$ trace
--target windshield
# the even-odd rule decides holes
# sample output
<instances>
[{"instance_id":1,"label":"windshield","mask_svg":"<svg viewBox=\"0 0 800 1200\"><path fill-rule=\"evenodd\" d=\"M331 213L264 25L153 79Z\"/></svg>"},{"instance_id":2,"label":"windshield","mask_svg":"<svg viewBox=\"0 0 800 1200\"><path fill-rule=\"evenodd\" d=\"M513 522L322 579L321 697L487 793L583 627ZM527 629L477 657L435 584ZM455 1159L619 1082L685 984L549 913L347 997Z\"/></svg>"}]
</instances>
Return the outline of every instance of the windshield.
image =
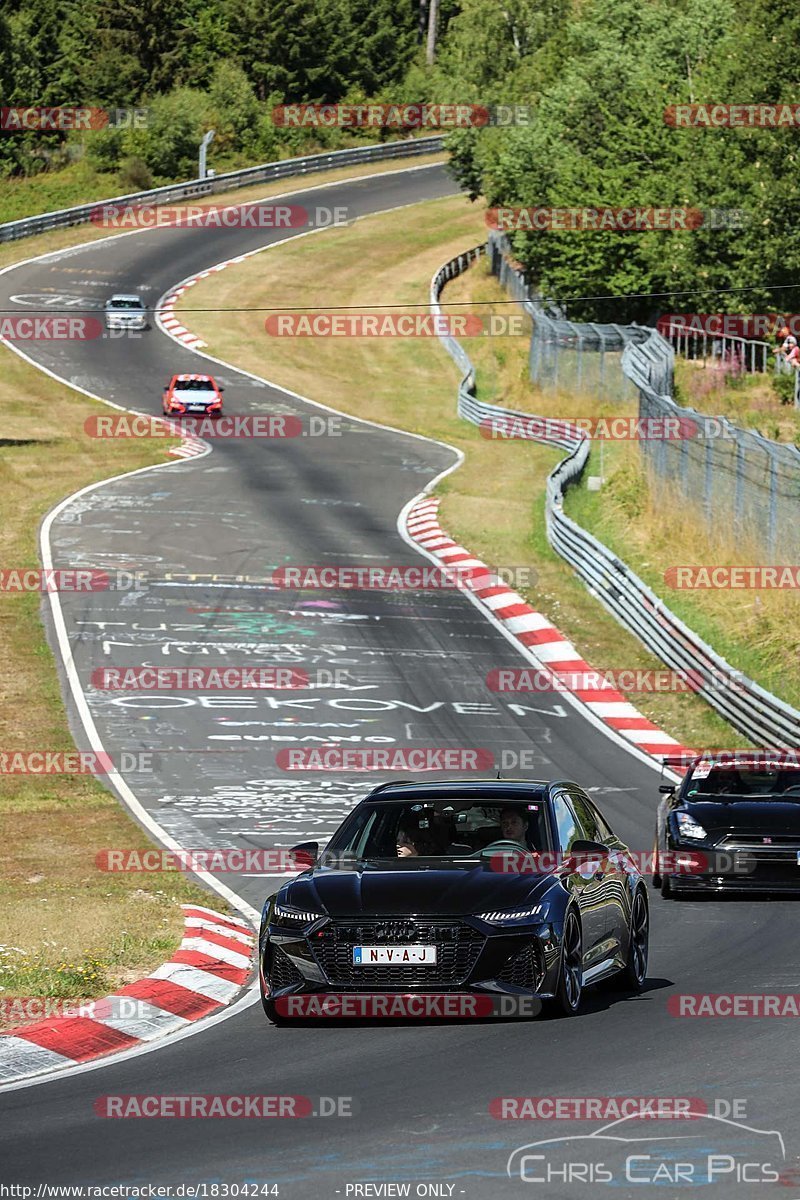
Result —
<instances>
[{"instance_id":1,"label":"windshield","mask_svg":"<svg viewBox=\"0 0 800 1200\"><path fill-rule=\"evenodd\" d=\"M545 806L542 801L527 803L498 801L493 803L441 799L432 801L365 804L352 814L328 845L322 859L330 863L343 857L369 860L430 859L454 860L479 856L497 842L514 843L522 850L546 850L550 849Z\"/></svg>"},{"instance_id":2,"label":"windshield","mask_svg":"<svg viewBox=\"0 0 800 1200\"><path fill-rule=\"evenodd\" d=\"M140 300L133 298L127 298L123 299L113 299L108 301L107 307L118 309L126 309L141 310L143 306Z\"/></svg>"},{"instance_id":3,"label":"windshield","mask_svg":"<svg viewBox=\"0 0 800 1200\"><path fill-rule=\"evenodd\" d=\"M773 798L784 795L787 800L800 799L800 767L787 767L733 766L719 765L711 767L707 764L695 768L688 783L686 794L688 798L695 797L705 800L735 796L757 799Z\"/></svg>"},{"instance_id":4,"label":"windshield","mask_svg":"<svg viewBox=\"0 0 800 1200\"><path fill-rule=\"evenodd\" d=\"M214 392L214 386L209 380L190 380L182 381L178 380L175 384L175 390L182 391L194 391L199 392L210 391Z\"/></svg>"}]
</instances>

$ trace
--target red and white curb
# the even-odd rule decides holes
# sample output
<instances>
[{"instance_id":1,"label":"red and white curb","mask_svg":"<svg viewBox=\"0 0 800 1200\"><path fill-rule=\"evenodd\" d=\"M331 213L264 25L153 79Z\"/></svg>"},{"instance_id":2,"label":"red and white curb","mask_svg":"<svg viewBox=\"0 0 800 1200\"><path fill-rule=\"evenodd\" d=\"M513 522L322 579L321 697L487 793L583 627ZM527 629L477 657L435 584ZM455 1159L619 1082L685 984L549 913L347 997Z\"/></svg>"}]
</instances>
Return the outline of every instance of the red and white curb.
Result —
<instances>
[{"instance_id":1,"label":"red and white curb","mask_svg":"<svg viewBox=\"0 0 800 1200\"><path fill-rule=\"evenodd\" d=\"M158 317L159 323L170 336L192 349L203 348L207 344L183 326L174 313L175 304L188 287L195 285L199 276L185 281L172 292L163 299Z\"/></svg>"},{"instance_id":2,"label":"red and white curb","mask_svg":"<svg viewBox=\"0 0 800 1200\"><path fill-rule=\"evenodd\" d=\"M161 302L157 320L161 328L171 337L192 349L199 349L205 347L206 343L182 324L175 315L175 306L183 294L192 286L234 263L241 262L250 255L246 254L227 260L184 280L169 293Z\"/></svg>"},{"instance_id":3,"label":"red and white curb","mask_svg":"<svg viewBox=\"0 0 800 1200\"><path fill-rule=\"evenodd\" d=\"M168 454L183 459L198 457L205 454L208 448L206 443L194 438L187 437L182 440L181 444L168 450Z\"/></svg>"},{"instance_id":4,"label":"red and white curb","mask_svg":"<svg viewBox=\"0 0 800 1200\"><path fill-rule=\"evenodd\" d=\"M91 1003L91 1016L58 1016L0 1033L0 1083L5 1083L128 1050L149 1041L183 1031L187 1026L232 1003L247 983L252 972L255 936L249 923L200 906L183 905L185 933L176 955L147 977L124 986L111 996Z\"/></svg>"},{"instance_id":5,"label":"red and white curb","mask_svg":"<svg viewBox=\"0 0 800 1200\"><path fill-rule=\"evenodd\" d=\"M489 575L489 582L469 588L472 593L539 662L544 670L574 674L597 674L576 649L545 615L536 611L496 576ZM624 696L610 685L602 684L584 689L567 689L599 719L642 751L656 757L684 753L688 749L641 714ZM448 566L473 567L489 573L489 568L448 536L439 525L437 514L440 498L427 496L414 504L406 516L406 529L413 540Z\"/></svg>"}]
</instances>

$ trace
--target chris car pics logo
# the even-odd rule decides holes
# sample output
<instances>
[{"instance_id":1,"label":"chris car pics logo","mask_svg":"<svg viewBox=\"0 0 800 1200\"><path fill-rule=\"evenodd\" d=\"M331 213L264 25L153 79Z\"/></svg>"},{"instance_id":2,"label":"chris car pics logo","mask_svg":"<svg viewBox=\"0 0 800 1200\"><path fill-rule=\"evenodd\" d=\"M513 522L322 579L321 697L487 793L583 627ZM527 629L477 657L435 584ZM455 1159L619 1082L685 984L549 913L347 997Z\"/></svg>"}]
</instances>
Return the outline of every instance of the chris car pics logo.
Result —
<instances>
[{"instance_id":1,"label":"chris car pics logo","mask_svg":"<svg viewBox=\"0 0 800 1200\"><path fill-rule=\"evenodd\" d=\"M548 1184L547 1197L585 1195L593 1199L597 1192L581 1191L579 1186L605 1184L609 1189L639 1184L666 1188L665 1195L674 1196L673 1188L690 1189L699 1185L724 1185L729 1196L752 1199L760 1186L781 1184L786 1154L781 1132L759 1128L701 1110L678 1131L673 1118L662 1126L659 1120L637 1113L610 1122L591 1133L537 1140L519 1147L509 1155L505 1170L510 1179L532 1185Z\"/></svg>"}]
</instances>

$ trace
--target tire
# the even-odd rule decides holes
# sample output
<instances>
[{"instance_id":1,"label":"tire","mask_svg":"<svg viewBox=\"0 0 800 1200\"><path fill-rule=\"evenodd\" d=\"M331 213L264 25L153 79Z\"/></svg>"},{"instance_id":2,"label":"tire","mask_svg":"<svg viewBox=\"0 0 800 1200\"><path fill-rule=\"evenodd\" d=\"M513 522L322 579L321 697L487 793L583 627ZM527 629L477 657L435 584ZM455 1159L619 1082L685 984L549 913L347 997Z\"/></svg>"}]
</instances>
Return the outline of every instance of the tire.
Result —
<instances>
[{"instance_id":1,"label":"tire","mask_svg":"<svg viewBox=\"0 0 800 1200\"><path fill-rule=\"evenodd\" d=\"M546 1003L546 1011L554 1017L566 1017L575 1015L579 1011L583 990L582 967L582 936L580 923L575 909L569 909L565 917L561 956L559 962L557 987L553 998Z\"/></svg>"},{"instance_id":2,"label":"tire","mask_svg":"<svg viewBox=\"0 0 800 1200\"><path fill-rule=\"evenodd\" d=\"M649 941L649 914L646 894L643 888L638 888L635 894L631 911L629 947L625 965L616 978L627 991L638 992L642 989L647 972Z\"/></svg>"},{"instance_id":3,"label":"tire","mask_svg":"<svg viewBox=\"0 0 800 1200\"><path fill-rule=\"evenodd\" d=\"M667 875L661 878L661 897L668 900L676 900L678 897L678 891Z\"/></svg>"}]
</instances>

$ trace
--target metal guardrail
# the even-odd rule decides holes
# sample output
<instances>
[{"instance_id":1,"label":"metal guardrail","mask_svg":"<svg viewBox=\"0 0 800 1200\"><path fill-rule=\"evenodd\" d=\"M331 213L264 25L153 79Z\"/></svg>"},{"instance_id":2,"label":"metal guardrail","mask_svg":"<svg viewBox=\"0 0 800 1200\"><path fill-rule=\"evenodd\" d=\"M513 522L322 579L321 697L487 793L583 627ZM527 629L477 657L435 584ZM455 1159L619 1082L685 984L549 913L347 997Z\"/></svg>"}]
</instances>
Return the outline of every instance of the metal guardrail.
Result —
<instances>
[{"instance_id":1,"label":"metal guardrail","mask_svg":"<svg viewBox=\"0 0 800 1200\"><path fill-rule=\"evenodd\" d=\"M122 207L149 204L157 205L206 196L257 183L308 174L333 168L421 155L442 150L444 143L441 135L367 146L277 161L214 176L210 179L186 181L146 191L119 196L10 222L0 225L0 243L20 239L49 230L86 223L100 207L114 205Z\"/></svg>"},{"instance_id":2,"label":"metal guardrail","mask_svg":"<svg viewBox=\"0 0 800 1200\"><path fill-rule=\"evenodd\" d=\"M568 450L567 456L549 474L546 487L546 522L548 539L556 551L570 564L605 608L652 652L673 669L692 673L698 693L735 728L761 747L772 749L800 746L800 712L737 671L677 617L651 589L624 562L562 511L566 489L579 480L590 456L590 441L582 435L552 439L534 436L536 426L545 427L545 419L529 413L517 412L479 401L475 395L475 370L466 352L451 335L441 335L440 340L464 373L458 388L458 415L475 424L497 421L498 417L514 417L533 439ZM440 295L445 282L461 273L486 250L482 245L443 264L431 282L431 311L440 312ZM647 340L642 347L631 343L626 352L640 351L645 364L648 360ZM524 300L527 310L537 308L529 299Z\"/></svg>"},{"instance_id":3,"label":"metal guardrail","mask_svg":"<svg viewBox=\"0 0 800 1200\"><path fill-rule=\"evenodd\" d=\"M553 307L529 292L523 273L509 260L511 247L506 236L494 230L489 235L488 251L493 272L535 320L531 343L531 377L542 386L580 387L600 395L608 392L609 372L602 369L610 350L615 350L610 394L617 399L626 398L626 388L638 399L640 418L679 419L704 430L704 437L673 439L642 439L640 446L648 467L670 487L678 486L683 497L697 505L699 518L711 528L727 527L741 544L759 546L771 561L796 562L800 554L800 521L796 518L800 501L800 447L771 440L754 430L741 428L722 418L712 418L689 407L681 407L673 401L675 351L658 330L647 326L578 326L552 314ZM602 329L606 341L599 344L592 331ZM551 364L546 372L538 369L543 361ZM588 331L578 339L574 329Z\"/></svg>"},{"instance_id":4,"label":"metal guardrail","mask_svg":"<svg viewBox=\"0 0 800 1200\"><path fill-rule=\"evenodd\" d=\"M533 320L529 354L529 373L532 380L544 389L551 388L574 389L592 392L601 397L609 394L615 399L636 399L635 390L620 373L620 354L630 340L641 340L649 332L636 326L622 326L611 323L577 323L568 320L557 304L532 292L522 272L509 262L510 243L503 234L493 231L489 236L487 248L493 273Z\"/></svg>"},{"instance_id":5,"label":"metal guardrail","mask_svg":"<svg viewBox=\"0 0 800 1200\"><path fill-rule=\"evenodd\" d=\"M679 486L682 493L697 503L709 527L725 522L739 540L761 546L770 560L794 561L800 552L800 522L797 515L800 502L800 448L789 443L777 443L754 430L739 428L724 417L714 418L720 432L706 439L642 439L640 446L647 464L662 478ZM701 423L710 419L691 408L678 406L671 397L674 351L655 329L645 342L628 345L622 355L622 370L639 390L639 416L645 418L679 418Z\"/></svg>"}]
</instances>

